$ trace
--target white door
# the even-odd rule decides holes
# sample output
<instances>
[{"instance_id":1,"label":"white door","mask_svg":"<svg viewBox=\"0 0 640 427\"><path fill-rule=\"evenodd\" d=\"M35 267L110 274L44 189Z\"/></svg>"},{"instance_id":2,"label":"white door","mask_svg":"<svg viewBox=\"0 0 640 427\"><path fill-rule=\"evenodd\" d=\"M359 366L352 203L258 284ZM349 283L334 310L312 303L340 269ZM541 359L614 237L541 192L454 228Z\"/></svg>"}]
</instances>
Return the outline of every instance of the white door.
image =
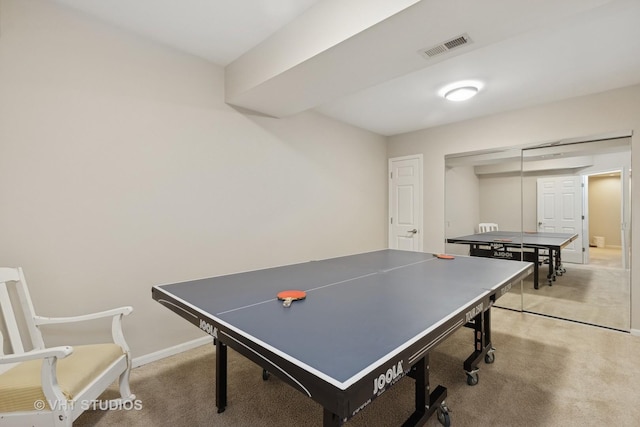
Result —
<instances>
[{"instance_id":1,"label":"white door","mask_svg":"<svg viewBox=\"0 0 640 427\"><path fill-rule=\"evenodd\" d=\"M538 231L578 234L578 238L562 250L562 262L583 263L583 240L582 236L583 224L583 188L581 176L568 176L564 177L555 177L537 178L537 211Z\"/></svg>"},{"instance_id":2,"label":"white door","mask_svg":"<svg viewBox=\"0 0 640 427\"><path fill-rule=\"evenodd\" d=\"M423 251L422 222L423 218L422 193L422 167L423 161L422 154L404 157L389 159L389 248L414 251Z\"/></svg>"}]
</instances>

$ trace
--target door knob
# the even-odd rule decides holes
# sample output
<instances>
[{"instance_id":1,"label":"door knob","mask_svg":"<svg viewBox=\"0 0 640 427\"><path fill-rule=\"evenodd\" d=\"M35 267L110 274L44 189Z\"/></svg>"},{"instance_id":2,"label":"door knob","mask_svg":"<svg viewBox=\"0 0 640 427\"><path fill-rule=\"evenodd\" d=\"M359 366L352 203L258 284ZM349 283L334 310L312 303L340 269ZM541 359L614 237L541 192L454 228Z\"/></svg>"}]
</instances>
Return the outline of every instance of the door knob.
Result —
<instances>
[{"instance_id":1,"label":"door knob","mask_svg":"<svg viewBox=\"0 0 640 427\"><path fill-rule=\"evenodd\" d=\"M414 228L413 230L409 230L408 232L414 234L415 234L419 231L418 230Z\"/></svg>"}]
</instances>

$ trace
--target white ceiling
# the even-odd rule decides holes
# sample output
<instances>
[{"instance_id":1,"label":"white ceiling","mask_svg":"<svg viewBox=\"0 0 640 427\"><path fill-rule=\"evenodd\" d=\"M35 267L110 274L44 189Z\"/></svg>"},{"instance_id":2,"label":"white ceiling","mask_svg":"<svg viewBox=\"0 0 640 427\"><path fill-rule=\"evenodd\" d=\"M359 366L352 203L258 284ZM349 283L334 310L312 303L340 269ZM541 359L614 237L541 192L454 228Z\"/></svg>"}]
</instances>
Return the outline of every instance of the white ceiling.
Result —
<instances>
[{"instance_id":1,"label":"white ceiling","mask_svg":"<svg viewBox=\"0 0 640 427\"><path fill-rule=\"evenodd\" d=\"M228 103L280 118L309 109L384 135L392 135L608 90L640 83L640 0L626 0L377 0L50 0L78 9L99 19L226 67ZM476 97L464 103L448 102L436 94L443 86L457 80L479 80L485 85ZM471 37L473 43L427 60L417 52L443 42L464 33Z\"/></svg>"}]
</instances>

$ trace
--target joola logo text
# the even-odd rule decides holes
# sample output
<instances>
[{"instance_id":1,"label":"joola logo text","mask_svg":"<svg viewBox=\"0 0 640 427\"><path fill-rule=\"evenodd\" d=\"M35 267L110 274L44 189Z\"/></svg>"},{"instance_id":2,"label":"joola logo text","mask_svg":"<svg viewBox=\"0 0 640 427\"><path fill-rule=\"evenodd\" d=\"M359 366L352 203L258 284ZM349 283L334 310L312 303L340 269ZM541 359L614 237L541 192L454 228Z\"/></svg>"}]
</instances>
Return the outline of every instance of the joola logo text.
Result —
<instances>
[{"instance_id":1,"label":"joola logo text","mask_svg":"<svg viewBox=\"0 0 640 427\"><path fill-rule=\"evenodd\" d=\"M469 322L475 318L478 314L482 313L483 309L483 303L480 303L475 307L468 312L466 313L465 318L466 322Z\"/></svg>"},{"instance_id":2,"label":"joola logo text","mask_svg":"<svg viewBox=\"0 0 640 427\"><path fill-rule=\"evenodd\" d=\"M385 387L396 382L400 378L404 376L404 372L401 360L397 364L389 368L385 373L381 374L373 380L373 394L379 395L384 391Z\"/></svg>"},{"instance_id":3,"label":"joola logo text","mask_svg":"<svg viewBox=\"0 0 640 427\"><path fill-rule=\"evenodd\" d=\"M513 259L514 257L514 253L509 251L502 251L494 250L493 253L492 257L496 258L509 259Z\"/></svg>"},{"instance_id":4,"label":"joola logo text","mask_svg":"<svg viewBox=\"0 0 640 427\"><path fill-rule=\"evenodd\" d=\"M511 290L512 286L512 283L507 284L505 287L501 289L500 294L502 296Z\"/></svg>"},{"instance_id":5,"label":"joola logo text","mask_svg":"<svg viewBox=\"0 0 640 427\"><path fill-rule=\"evenodd\" d=\"M217 328L215 328L209 323L202 319L199 320L199 325L200 329L201 329L210 335L217 338Z\"/></svg>"}]
</instances>

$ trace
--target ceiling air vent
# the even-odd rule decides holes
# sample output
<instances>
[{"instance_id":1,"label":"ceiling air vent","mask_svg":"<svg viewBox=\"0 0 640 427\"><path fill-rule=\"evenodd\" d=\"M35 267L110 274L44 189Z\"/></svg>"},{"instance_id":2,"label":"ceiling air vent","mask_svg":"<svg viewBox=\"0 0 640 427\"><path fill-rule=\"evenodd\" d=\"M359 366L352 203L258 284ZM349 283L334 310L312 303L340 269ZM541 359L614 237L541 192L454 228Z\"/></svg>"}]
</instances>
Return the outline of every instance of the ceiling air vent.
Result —
<instances>
[{"instance_id":1,"label":"ceiling air vent","mask_svg":"<svg viewBox=\"0 0 640 427\"><path fill-rule=\"evenodd\" d=\"M419 50L420 54L427 58L431 58L435 56L440 55L449 51L473 42L466 33L461 35L442 43L430 48Z\"/></svg>"}]
</instances>

